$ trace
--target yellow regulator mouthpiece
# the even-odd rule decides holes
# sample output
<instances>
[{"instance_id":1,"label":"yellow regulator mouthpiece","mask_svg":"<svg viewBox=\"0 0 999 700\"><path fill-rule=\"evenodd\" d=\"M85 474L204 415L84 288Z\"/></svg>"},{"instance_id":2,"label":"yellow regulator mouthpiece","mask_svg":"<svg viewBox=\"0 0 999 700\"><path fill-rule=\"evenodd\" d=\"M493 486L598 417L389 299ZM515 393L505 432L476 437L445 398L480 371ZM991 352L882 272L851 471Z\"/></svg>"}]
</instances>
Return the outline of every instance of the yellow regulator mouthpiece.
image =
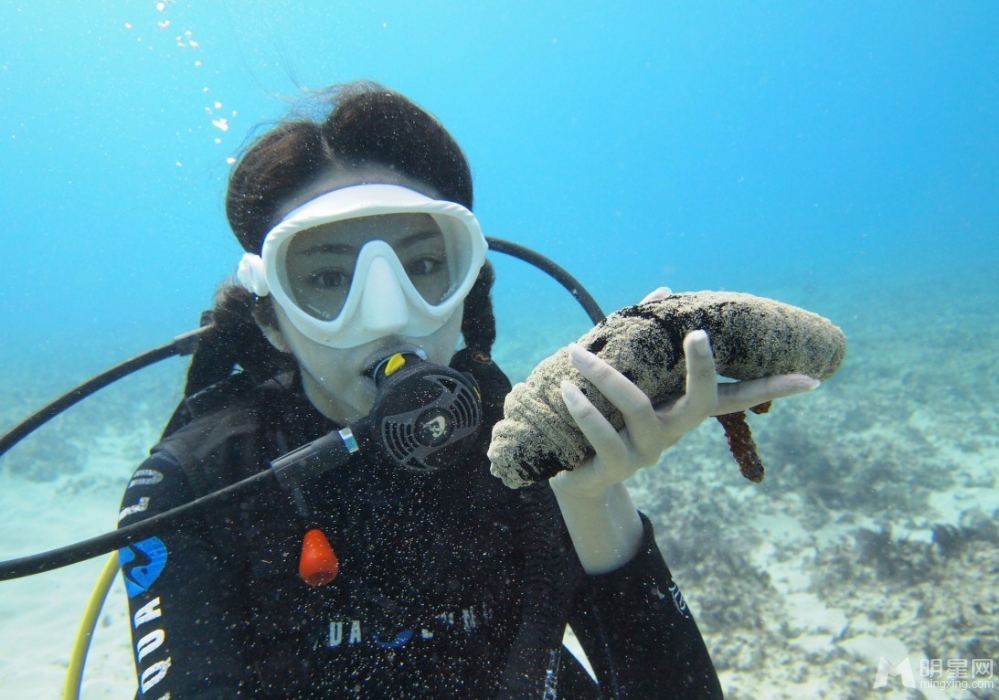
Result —
<instances>
[{"instance_id":1,"label":"yellow regulator mouthpiece","mask_svg":"<svg viewBox=\"0 0 999 700\"><path fill-rule=\"evenodd\" d=\"M386 377L391 376L396 371L404 366L406 362L404 356L400 353L396 353L390 357L386 365L384 373Z\"/></svg>"}]
</instances>

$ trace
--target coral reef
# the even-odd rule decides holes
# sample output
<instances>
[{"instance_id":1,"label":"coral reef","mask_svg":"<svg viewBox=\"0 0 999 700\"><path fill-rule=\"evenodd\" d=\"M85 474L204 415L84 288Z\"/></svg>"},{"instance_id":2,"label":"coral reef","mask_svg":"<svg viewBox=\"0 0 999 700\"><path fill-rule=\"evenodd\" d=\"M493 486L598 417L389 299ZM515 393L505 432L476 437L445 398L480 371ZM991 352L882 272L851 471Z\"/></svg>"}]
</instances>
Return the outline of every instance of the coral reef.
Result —
<instances>
[{"instance_id":1,"label":"coral reef","mask_svg":"<svg viewBox=\"0 0 999 700\"><path fill-rule=\"evenodd\" d=\"M0 457L0 474L40 482L54 481L62 477L78 475L87 469L88 462L104 452L100 444L104 440L119 441L118 449L128 446L135 467L142 460L179 401L183 384L184 365L176 362L165 362L117 382L69 409L38 429ZM33 359L32 364L6 365L0 369L0 432L5 432L25 418L88 377L113 364L117 360L109 352L95 353L95 358L88 357L87 367L73 367L72 371L52 372L50 365L55 362L43 355Z\"/></svg>"},{"instance_id":2,"label":"coral reef","mask_svg":"<svg viewBox=\"0 0 999 700\"><path fill-rule=\"evenodd\" d=\"M897 636L913 649L922 650L928 658L992 658L999 646L999 631L994 624L999 614L999 594L993 585L999 572L999 528L994 524L999 512L988 515L976 510L964 513L959 525L933 524L931 541L894 537L891 528L855 530L851 540L845 540L819 554L815 561L814 590L827 602L848 611L851 622L843 637L848 638L874 627L884 635ZM859 586L880 592L881 602L875 607L859 606L853 591ZM851 586L844 587L843 580L851 580Z\"/></svg>"}]
</instances>

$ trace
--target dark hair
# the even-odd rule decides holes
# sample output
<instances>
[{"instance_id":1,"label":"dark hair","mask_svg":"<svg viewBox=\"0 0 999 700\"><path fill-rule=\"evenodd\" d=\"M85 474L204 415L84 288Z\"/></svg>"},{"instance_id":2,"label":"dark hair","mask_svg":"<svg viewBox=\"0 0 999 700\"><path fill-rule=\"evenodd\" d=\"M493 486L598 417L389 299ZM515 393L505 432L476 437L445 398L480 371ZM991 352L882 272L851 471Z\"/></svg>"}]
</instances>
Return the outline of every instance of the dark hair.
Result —
<instances>
[{"instance_id":1,"label":"dark hair","mask_svg":"<svg viewBox=\"0 0 999 700\"><path fill-rule=\"evenodd\" d=\"M434 188L443 198L471 209L473 197L471 174L466 157L454 139L434 117L402 95L370 82L358 82L334 87L319 96L320 105L332 107L323 122L301 117L286 120L254 141L247 149L230 177L225 210L231 227L245 251L259 253L266 234L277 221L280 206L322 174L338 168L357 168L371 163L386 166ZM236 364L249 372L266 374L287 365L265 340L252 316L257 301L248 291L229 285L220 290L212 313L215 329L202 339L189 371L186 396L229 375ZM462 331L467 347L488 357L495 338L495 324L489 292L495 275L487 262L465 302ZM257 313L272 311L267 300Z\"/></svg>"}]
</instances>

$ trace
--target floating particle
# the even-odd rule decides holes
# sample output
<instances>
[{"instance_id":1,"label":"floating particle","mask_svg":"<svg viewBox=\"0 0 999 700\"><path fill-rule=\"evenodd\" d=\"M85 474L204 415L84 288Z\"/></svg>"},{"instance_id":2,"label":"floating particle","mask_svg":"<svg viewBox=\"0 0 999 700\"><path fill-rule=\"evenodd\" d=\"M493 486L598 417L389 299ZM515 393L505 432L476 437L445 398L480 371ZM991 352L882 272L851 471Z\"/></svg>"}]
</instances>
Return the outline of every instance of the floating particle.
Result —
<instances>
[{"instance_id":1,"label":"floating particle","mask_svg":"<svg viewBox=\"0 0 999 700\"><path fill-rule=\"evenodd\" d=\"M222 103L218 101L217 100L214 104L215 109L221 109L222 105Z\"/></svg>"},{"instance_id":2,"label":"floating particle","mask_svg":"<svg viewBox=\"0 0 999 700\"><path fill-rule=\"evenodd\" d=\"M205 112L210 115L214 112L213 111L211 107L205 107Z\"/></svg>"},{"instance_id":3,"label":"floating particle","mask_svg":"<svg viewBox=\"0 0 999 700\"><path fill-rule=\"evenodd\" d=\"M200 48L199 44L195 41L190 39L189 43L190 47L194 49L198 49Z\"/></svg>"},{"instance_id":4,"label":"floating particle","mask_svg":"<svg viewBox=\"0 0 999 700\"><path fill-rule=\"evenodd\" d=\"M194 33L190 30L186 30L185 33L185 34L187 37L191 37L193 34Z\"/></svg>"},{"instance_id":5,"label":"floating particle","mask_svg":"<svg viewBox=\"0 0 999 700\"><path fill-rule=\"evenodd\" d=\"M235 164L236 160L234 157L227 157L226 161L228 165L232 165Z\"/></svg>"},{"instance_id":6,"label":"floating particle","mask_svg":"<svg viewBox=\"0 0 999 700\"><path fill-rule=\"evenodd\" d=\"M171 21L167 20L162 22L157 22L157 24L161 29L165 29L169 27L170 26L170 22Z\"/></svg>"},{"instance_id":7,"label":"floating particle","mask_svg":"<svg viewBox=\"0 0 999 700\"><path fill-rule=\"evenodd\" d=\"M178 42L177 45L178 48L186 49L188 47L182 42Z\"/></svg>"},{"instance_id":8,"label":"floating particle","mask_svg":"<svg viewBox=\"0 0 999 700\"><path fill-rule=\"evenodd\" d=\"M222 139L220 138L215 138L214 141L216 144L220 144L222 143Z\"/></svg>"},{"instance_id":9,"label":"floating particle","mask_svg":"<svg viewBox=\"0 0 999 700\"><path fill-rule=\"evenodd\" d=\"M175 163L176 167L182 167L182 162L178 161Z\"/></svg>"},{"instance_id":10,"label":"floating particle","mask_svg":"<svg viewBox=\"0 0 999 700\"><path fill-rule=\"evenodd\" d=\"M235 117L238 115L237 111L235 110L232 111L232 116Z\"/></svg>"},{"instance_id":11,"label":"floating particle","mask_svg":"<svg viewBox=\"0 0 999 700\"><path fill-rule=\"evenodd\" d=\"M165 2L160 2L156 4L156 7L157 11L162 12L165 10L166 6Z\"/></svg>"},{"instance_id":12,"label":"floating particle","mask_svg":"<svg viewBox=\"0 0 999 700\"><path fill-rule=\"evenodd\" d=\"M130 23L125 22L125 27L127 30L131 30L133 27L134 26Z\"/></svg>"},{"instance_id":13,"label":"floating particle","mask_svg":"<svg viewBox=\"0 0 999 700\"><path fill-rule=\"evenodd\" d=\"M212 124L217 128L224 132L228 131L229 127L228 120L224 118L212 120Z\"/></svg>"},{"instance_id":14,"label":"floating particle","mask_svg":"<svg viewBox=\"0 0 999 700\"><path fill-rule=\"evenodd\" d=\"M202 64L202 62L200 61L195 61L194 64L196 67L200 67Z\"/></svg>"},{"instance_id":15,"label":"floating particle","mask_svg":"<svg viewBox=\"0 0 999 700\"><path fill-rule=\"evenodd\" d=\"M202 92L205 93L205 94L210 92L210 89L206 86L205 88L204 86Z\"/></svg>"}]
</instances>

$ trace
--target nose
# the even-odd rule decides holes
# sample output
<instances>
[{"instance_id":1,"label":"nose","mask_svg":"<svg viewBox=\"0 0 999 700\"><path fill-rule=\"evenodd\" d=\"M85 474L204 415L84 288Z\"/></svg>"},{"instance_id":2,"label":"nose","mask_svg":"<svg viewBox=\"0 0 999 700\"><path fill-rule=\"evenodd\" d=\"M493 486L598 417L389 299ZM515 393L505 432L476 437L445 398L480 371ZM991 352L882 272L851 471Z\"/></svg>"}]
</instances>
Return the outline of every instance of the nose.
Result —
<instances>
[{"instance_id":1,"label":"nose","mask_svg":"<svg viewBox=\"0 0 999 700\"><path fill-rule=\"evenodd\" d=\"M403 329L409 321L409 313L407 300L396 276L385 257L378 256L371 263L362 293L360 308L363 327L371 331L387 335Z\"/></svg>"}]
</instances>

